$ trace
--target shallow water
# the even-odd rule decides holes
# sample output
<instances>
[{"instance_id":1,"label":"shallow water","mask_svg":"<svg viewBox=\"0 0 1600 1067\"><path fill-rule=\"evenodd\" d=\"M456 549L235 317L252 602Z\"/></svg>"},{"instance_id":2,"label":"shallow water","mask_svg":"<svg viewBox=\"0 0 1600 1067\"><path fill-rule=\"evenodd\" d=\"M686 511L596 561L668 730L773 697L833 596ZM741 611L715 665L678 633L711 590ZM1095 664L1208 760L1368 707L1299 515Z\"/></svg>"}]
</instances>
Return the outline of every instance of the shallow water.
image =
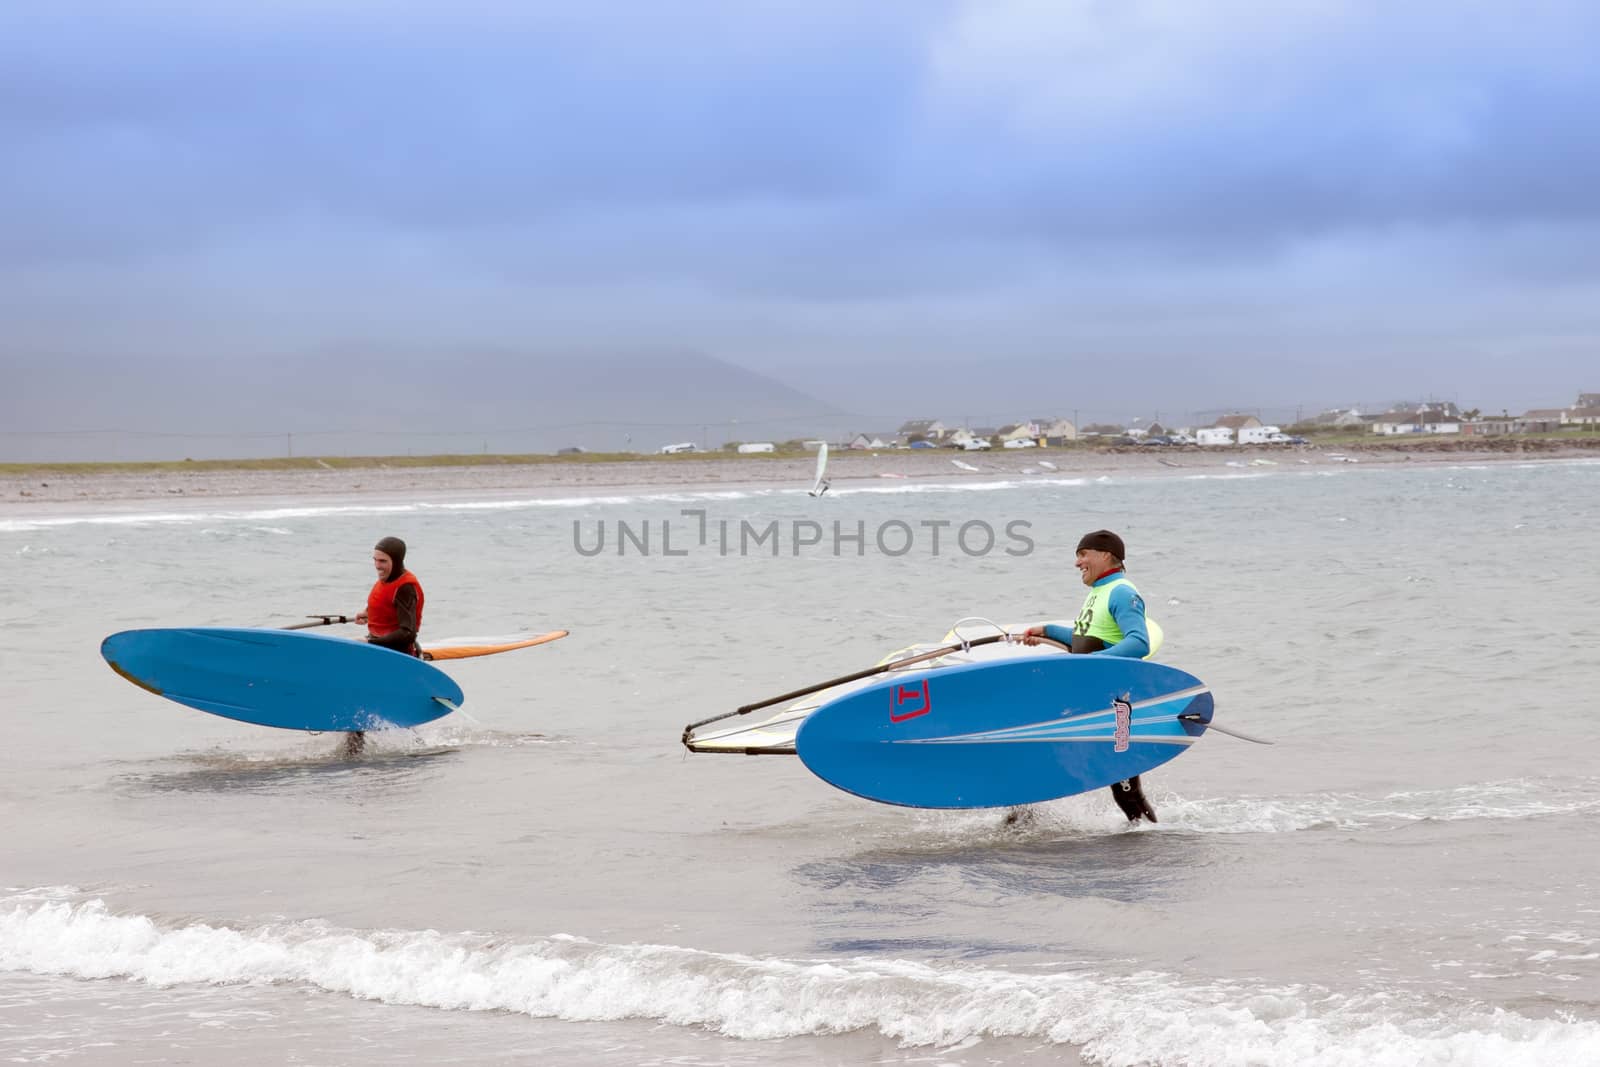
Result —
<instances>
[{"instance_id":1,"label":"shallow water","mask_svg":"<svg viewBox=\"0 0 1600 1067\"><path fill-rule=\"evenodd\" d=\"M0 516L8 744L0 757L0 1059L78 1063L232 1059L241 1062L928 1063L1368 1064L1593 1062L1600 1058L1600 857L1592 844L1600 781L1582 747L1600 688L1591 544L1600 514L1600 463L1366 470L1225 469L1160 478L1062 478L841 488L823 498L769 489L301 505L293 501ZM1046 804L1032 826L1005 828L996 812L924 813L873 805L828 788L792 759L684 755L677 738L684 723L863 665L973 614L1010 622L1073 615L1082 596L1070 558L1079 533L1105 525L1125 535L1133 576L1169 635L1161 659L1204 677L1218 696L1218 722L1275 739L1269 749L1213 735L1146 779L1161 824L1130 831L1100 794ZM462 713L340 759L337 739L249 728L165 702L113 676L96 654L105 633L153 625L285 625L308 612L354 613L370 581L366 546L391 531L405 537L428 593L425 637L572 629L565 642L448 667L468 696ZM999 534L994 551L969 556L952 537L979 520ZM778 523L778 541L739 555L739 522ZM617 522L651 530L650 554L617 551ZM1033 553L1007 555L1009 522L1026 522Z\"/></svg>"}]
</instances>

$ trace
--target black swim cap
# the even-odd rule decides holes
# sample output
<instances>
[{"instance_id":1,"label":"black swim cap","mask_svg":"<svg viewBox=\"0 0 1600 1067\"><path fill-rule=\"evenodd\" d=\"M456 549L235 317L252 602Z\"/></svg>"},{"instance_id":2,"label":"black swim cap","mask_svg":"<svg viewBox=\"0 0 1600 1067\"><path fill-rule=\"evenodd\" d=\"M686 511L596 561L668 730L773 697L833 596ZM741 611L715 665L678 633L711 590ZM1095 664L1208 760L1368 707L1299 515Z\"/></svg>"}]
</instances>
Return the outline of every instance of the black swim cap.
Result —
<instances>
[{"instance_id":1,"label":"black swim cap","mask_svg":"<svg viewBox=\"0 0 1600 1067\"><path fill-rule=\"evenodd\" d=\"M375 549L384 553L390 557L394 566L389 580L397 579L404 571L404 561L407 549L404 541L397 537L387 536L377 542Z\"/></svg>"},{"instance_id":2,"label":"black swim cap","mask_svg":"<svg viewBox=\"0 0 1600 1067\"><path fill-rule=\"evenodd\" d=\"M1084 535L1078 544L1077 550L1083 550L1087 549L1105 551L1121 562L1125 557L1125 547L1121 538L1111 531L1102 529Z\"/></svg>"}]
</instances>

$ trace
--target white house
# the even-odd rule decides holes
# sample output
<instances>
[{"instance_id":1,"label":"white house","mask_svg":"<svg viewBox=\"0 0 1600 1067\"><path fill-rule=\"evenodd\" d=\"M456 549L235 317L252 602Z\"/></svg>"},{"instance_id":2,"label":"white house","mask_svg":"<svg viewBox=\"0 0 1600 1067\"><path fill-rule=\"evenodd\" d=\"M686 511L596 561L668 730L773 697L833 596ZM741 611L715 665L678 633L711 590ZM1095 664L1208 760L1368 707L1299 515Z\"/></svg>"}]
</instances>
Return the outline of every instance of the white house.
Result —
<instances>
[{"instance_id":1,"label":"white house","mask_svg":"<svg viewBox=\"0 0 1600 1067\"><path fill-rule=\"evenodd\" d=\"M1215 446L1230 445L1234 443L1234 429L1224 426L1207 427L1196 430L1195 435L1197 444L1201 446Z\"/></svg>"},{"instance_id":2,"label":"white house","mask_svg":"<svg viewBox=\"0 0 1600 1067\"><path fill-rule=\"evenodd\" d=\"M1419 433L1438 434L1461 433L1461 420L1459 415L1449 413L1442 407L1422 406L1412 410L1392 410L1375 418L1371 425L1371 432L1384 435Z\"/></svg>"},{"instance_id":3,"label":"white house","mask_svg":"<svg viewBox=\"0 0 1600 1067\"><path fill-rule=\"evenodd\" d=\"M771 453L775 452L775 444L767 442L741 443L737 449L738 453L743 454L756 454Z\"/></svg>"},{"instance_id":4,"label":"white house","mask_svg":"<svg viewBox=\"0 0 1600 1067\"><path fill-rule=\"evenodd\" d=\"M1561 421L1562 425L1583 425L1587 426L1600 425L1600 403L1593 406L1582 406L1566 409L1562 412Z\"/></svg>"}]
</instances>

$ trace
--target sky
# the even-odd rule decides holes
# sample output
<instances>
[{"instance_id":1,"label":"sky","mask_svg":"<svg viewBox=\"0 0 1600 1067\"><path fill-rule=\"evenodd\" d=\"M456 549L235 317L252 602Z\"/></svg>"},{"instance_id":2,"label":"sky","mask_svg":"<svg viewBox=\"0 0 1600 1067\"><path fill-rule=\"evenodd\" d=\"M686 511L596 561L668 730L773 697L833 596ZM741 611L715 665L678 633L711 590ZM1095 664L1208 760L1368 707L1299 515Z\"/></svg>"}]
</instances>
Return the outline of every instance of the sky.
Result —
<instances>
[{"instance_id":1,"label":"sky","mask_svg":"<svg viewBox=\"0 0 1600 1067\"><path fill-rule=\"evenodd\" d=\"M881 429L889 415L1149 417L1155 412L1311 408L1433 397L1490 410L1559 406L1600 385L1600 6L1588 2L1128 0L489 3L478 0L279 0L221 5L150 0L9 0L0 7L0 373L0 435L122 427L178 431L205 411L266 430L297 429L297 389L349 398L351 424L384 417L392 394L449 371L462 350L506 352L507 368L486 374L475 420L506 424L506 383L537 383L541 361L688 353L744 368ZM408 351L404 375L339 353ZM569 410L600 410L612 384L601 375Z\"/></svg>"}]
</instances>

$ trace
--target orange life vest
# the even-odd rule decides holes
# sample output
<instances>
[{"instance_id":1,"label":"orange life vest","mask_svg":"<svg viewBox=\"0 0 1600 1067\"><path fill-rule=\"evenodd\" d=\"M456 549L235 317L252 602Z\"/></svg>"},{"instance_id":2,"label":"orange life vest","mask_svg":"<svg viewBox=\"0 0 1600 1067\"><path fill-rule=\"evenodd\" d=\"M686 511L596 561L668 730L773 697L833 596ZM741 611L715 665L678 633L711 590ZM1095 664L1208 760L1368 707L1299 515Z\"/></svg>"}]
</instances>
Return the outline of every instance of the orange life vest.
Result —
<instances>
[{"instance_id":1,"label":"orange life vest","mask_svg":"<svg viewBox=\"0 0 1600 1067\"><path fill-rule=\"evenodd\" d=\"M379 637L385 636L397 630L399 621L395 605L396 595L402 586L410 585L415 588L417 601L416 606L416 626L419 633L421 627L424 597L423 591L417 578L407 570L397 580L386 582L381 580L375 583L369 595L367 606L367 622L370 634Z\"/></svg>"}]
</instances>

